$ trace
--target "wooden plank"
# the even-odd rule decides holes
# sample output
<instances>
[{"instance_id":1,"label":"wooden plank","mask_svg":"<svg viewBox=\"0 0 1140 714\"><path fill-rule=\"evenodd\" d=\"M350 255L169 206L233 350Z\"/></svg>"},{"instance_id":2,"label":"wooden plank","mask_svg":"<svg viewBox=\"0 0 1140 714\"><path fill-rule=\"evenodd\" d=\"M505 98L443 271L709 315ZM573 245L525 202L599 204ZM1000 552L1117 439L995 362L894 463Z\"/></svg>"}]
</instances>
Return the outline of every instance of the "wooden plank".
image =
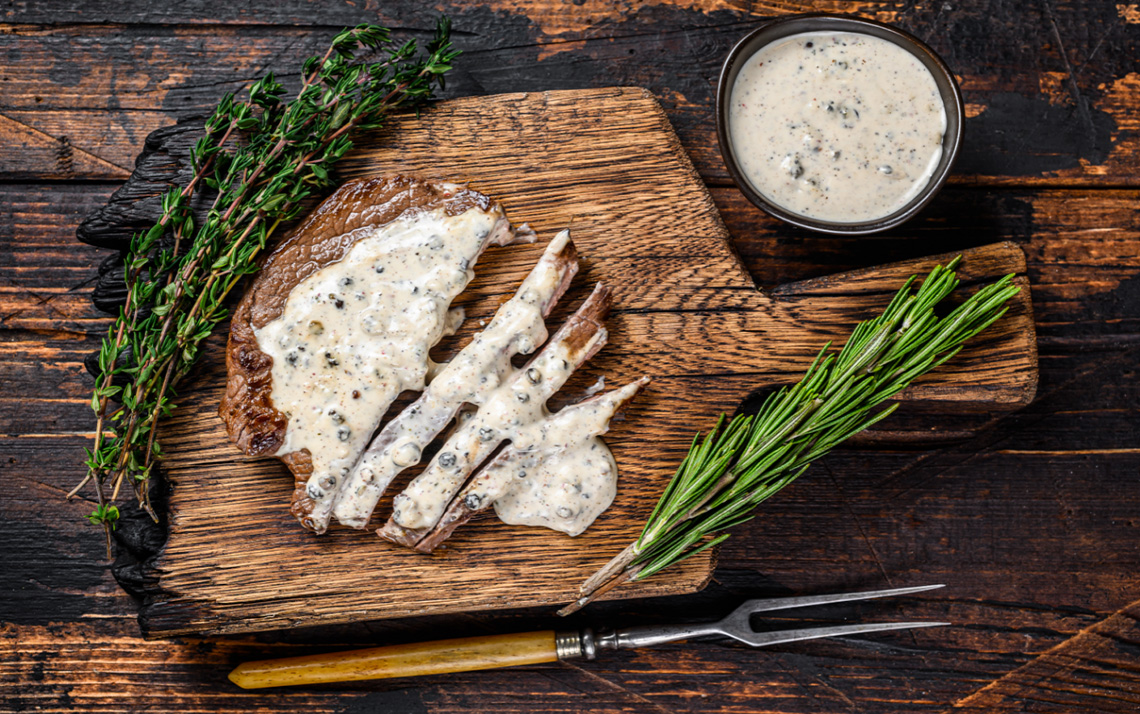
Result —
<instances>
[{"instance_id":1,"label":"wooden plank","mask_svg":"<svg viewBox=\"0 0 1140 714\"><path fill-rule=\"evenodd\" d=\"M0 676L0 692L7 704L50 712L83 710L120 711L139 709L209 712L239 708L244 711L376 712L467 712L491 707L502 712L617 712L696 710L712 712L809 712L840 705L859 681L868 704L887 703L892 697L889 688L923 676L954 676L950 662L924 663L891 647L889 638L863 643L882 650L871 665L854 665L843 656L870 648L848 643L815 648L808 656L820 663L808 676L801 670L805 657L711 645L697 647L676 645L654 650L603 654L596 662L573 662L400 681L269 691L239 691L223 679L226 670L242 660L265 655L279 656L363 645L369 640L347 631L326 635L326 642L266 644L230 638L186 641L183 646L140 640L122 621L102 620L98 626L75 622L64 629L39 626L4 626L0 640L0 674L38 675L39 683L7 682ZM418 634L415 630L389 631L377 629L372 640L403 641ZM451 632L482 634L488 623L477 622L454 626ZM751 673L748 682L740 682L741 668ZM419 624L419 633L438 630ZM532 623L518 620L513 626L526 627ZM868 677L870 671L894 677Z\"/></svg>"},{"instance_id":2,"label":"wooden plank","mask_svg":"<svg viewBox=\"0 0 1140 714\"><path fill-rule=\"evenodd\" d=\"M493 704L501 712L576 711L588 702L600 711L670 710L777 712L841 710L848 704L878 712L938 709L962 698L1067 641L1126 604L1140 563L1128 514L1140 507L1127 470L1135 457L1093 453L1084 447L1110 446L1119 430L1134 429L1137 383L1125 377L1135 358L1106 367L1102 354L1083 352L1063 364L1043 363L1043 398L989 439L1040 449L1050 443L1073 456L999 453L980 441L941 454L841 451L763 508L762 517L737 530L722 552L715 582L701 595L636 602L603 603L567 624L538 611L411 619L247 638L145 642L130 617L134 605L98 566L99 538L73 515L54 514L43 505L59 495L22 482L14 497L0 502L0 533L9 547L5 598L0 598L0 619L11 623L0 637L0 700L12 708L38 706L50 712L97 706L107 711L221 710L292 711L298 703L317 711L374 710L391 701L401 711L471 711ZM241 660L423 639L564 626L693 621L730 608L743 597L909 584L945 580L953 588L922 599L864 605L823 614L840 620L947 619L959 624L914 642L906 632L824 643L803 643L759 651L709 641L636 652L606 653L594 662L400 682L256 693L228 689L223 672ZM38 479L69 487L83 439L17 447L16 440L3 441L0 452L20 459L15 467L0 459L4 479L34 470ZM1114 698L1112 688L1132 681L1113 672L1115 649L1083 661L1088 672L1104 671L1100 687L1082 685L1081 711L1126 712L1135 708ZM909 467L908 492L891 487ZM1017 711L1027 701L1010 697L1006 708Z\"/></svg>"},{"instance_id":3,"label":"wooden plank","mask_svg":"<svg viewBox=\"0 0 1140 714\"><path fill-rule=\"evenodd\" d=\"M0 537L7 543L0 620L23 623L0 636L0 709L248 711L526 711L930 711L960 700L1135 600L1135 457L1113 451L1136 440L1137 194L1129 191L1025 191L1021 174L1041 160L1078 163L1108 126L1100 109L1122 127L1107 163L1082 167L1101 185L1134 184L1135 170L1114 169L1133 144L1137 17L1131 3L1061 2L1035 4L862 2L814 8L868 12L925 36L961 71L971 114L969 133L987 146L974 153L1002 173L984 180L1013 190L970 190L968 177L906 229L881 238L837 241L771 226L741 199L724 216L750 271L766 286L1012 238L1026 250L1043 353L1040 398L1022 414L993 423L985 439L938 451L884 449L843 451L770 504L727 543L713 586L701 595L643 602L602 603L581 624L690 620L751 595L827 591L943 577L955 585L953 606L844 613L869 619L949 618L964 624L917 643L904 635L831 643L807 643L760 652L709 643L610 656L592 664L310 692L241 693L227 690L221 672L236 658L548 626L553 620L484 615L441 617L273 636L280 644L222 641L142 642L129 618L135 608L98 564L100 540L82 521L83 504L57 505L58 496L75 482L84 436L46 437L89 425L84 377L37 377L41 339L50 343L82 315L91 348L101 326L74 277L95 266L68 255L74 205L100 186L0 184L3 276L0 306L19 301L18 314L0 321L9 348L1 365L6 429L0 473L15 495L0 501ZM707 27L724 21L747 30L748 19L711 1L679 5L559 4L540 1L461 8L466 48L519 47L466 58L453 85L465 93L580 86L611 70L655 90L705 176L720 183L712 132L693 129L707 110L714 64L691 59L720 52ZM136 60L123 42L89 62L72 58L99 35L80 32L53 47L54 72L35 71L42 91L6 115L127 168L147 131L181 115L197 102L174 98L153 110L118 109L108 100L147 63L163 64L161 52ZM284 0L272 3L24 3L1 9L12 22L157 22L153 35L187 33L181 23L297 23L317 41L333 27L377 18L426 28L431 10L402 2L306 3ZM1117 695L1135 681L1135 657L1114 657L1086 656L1078 681L1045 677L1022 694L985 701L1012 710L1134 712L1135 704ZM73 109L38 111L75 80L96 72L117 75ZM758 15L800 9L799 3L752 3ZM1086 180L1047 174L1034 180L1070 187ZM48 154L25 177L56 175ZM1090 133L1074 96L1092 109ZM1003 456L984 452L990 441L1008 446ZM18 154L9 150L2 163L22 169ZM0 35L12 68L14 39ZM1078 695L1050 705L1059 688ZM722 210L731 187L713 191ZM26 68L6 72L6 89ZM239 46L255 33L231 33Z\"/></svg>"},{"instance_id":4,"label":"wooden plank","mask_svg":"<svg viewBox=\"0 0 1140 714\"><path fill-rule=\"evenodd\" d=\"M994 424L985 436L943 449L844 449L763 507L760 517L737 530L721 552L714 582L700 595L598 604L568 624L539 611L442 616L314 628L253 638L144 642L134 622L135 604L106 572L99 534L81 518L91 504L59 500L76 481L83 448L91 425L86 378L79 374L63 382L35 379L38 343L61 318L52 310L92 272L104 252L74 245L74 223L108 197L112 185L0 185L0 233L11 237L0 253L6 279L0 306L25 293L45 295L0 324L0 384L11 399L0 443L0 478L13 487L0 503L0 537L8 547L0 596L0 620L12 624L0 639L0 709L39 708L70 712L83 705L109 711L166 710L332 711L471 711L492 707L505 713L578 711L587 704L599 711L841 711L850 708L879 712L929 711L959 701L1131 603L1140 566L1134 531L1140 493L1133 486L1137 457L1111 451L1136 440L1137 408L1135 302L1129 287L1140 270L1140 251L1124 251L1137 236L1136 191L946 191L938 219L881 239L842 241L781 232L745 202L724 204L724 188L713 193L749 269L764 286L1011 236L1026 252L1042 346L1041 383L1035 404ZM755 651L713 642L607 655L591 663L299 692L237 692L226 688L223 671L240 660L444 637L564 626L695 621L750 597L932 582L947 581L954 587L928 604L900 602L895 609L844 611L843 617L868 619L948 618L959 624L916 646L906 633ZM1104 662L1105 688L1083 687L1082 711L1127 712L1135 707L1111 698L1115 676ZM79 287L65 314L86 319L89 350L105 326Z\"/></svg>"},{"instance_id":5,"label":"wooden plank","mask_svg":"<svg viewBox=\"0 0 1140 714\"><path fill-rule=\"evenodd\" d=\"M763 214L732 187L711 192L748 270L761 286L774 286L793 278L813 277L867 266L867 254L897 260L1011 239L1025 249L1033 291L1039 340L1069 344L1124 343L1140 331L1140 317L1128 307L1136 297L1138 261L1136 246L1140 238L1140 214L1136 210L1140 196L1135 191L1005 191L949 190L940 194L923 218L883 234L853 240L795 230Z\"/></svg>"},{"instance_id":6,"label":"wooden plank","mask_svg":"<svg viewBox=\"0 0 1140 714\"><path fill-rule=\"evenodd\" d=\"M10 178L28 178L71 179L77 177L107 179L125 179L130 175L128 170L74 145L65 134L54 135L0 113L0 139L8 149L0 158L0 172Z\"/></svg>"},{"instance_id":7,"label":"wooden plank","mask_svg":"<svg viewBox=\"0 0 1140 714\"><path fill-rule=\"evenodd\" d=\"M661 101L704 179L723 185L729 181L717 152L712 112L715 78L726 52L738 38L767 18L802 10L848 11L890 21L921 36L945 56L961 79L968 103L967 138L953 181L963 185L1135 185L1140 121L1131 110L1140 92L1140 27L1110 3L1053 3L995 19L986 7L967 5L945 13L938 4L801 2L744 6L735 2L686 2L634 9L595 0L566 8L537 0L502 0L488 5L443 5L456 21L458 46L466 52L450 80L450 96L628 84L648 87ZM192 113L209 112L222 92L235 90L269 68L290 80L303 57L317 51L339 25L375 20L413 29L422 38L436 12L418 5L337 5L319 10L289 1L260 12L234 7L170 33L164 26L194 13L158 6L148 14L120 4L74 12L79 22L118 22L48 27L32 24L10 24L0 39L21 70L6 77L4 110L21 133L44 134L49 146L66 138L77 157L83 151L116 167L127 167L147 130ZM33 176L59 176L62 170L50 151L28 157L34 160L20 165L17 152L7 149L12 160L0 162ZM39 22L51 12L33 7L7 11L12 23ZM70 169L79 175L109 177L114 168L78 161ZM268 21L301 25L292 27L263 26Z\"/></svg>"},{"instance_id":8,"label":"wooden plank","mask_svg":"<svg viewBox=\"0 0 1140 714\"><path fill-rule=\"evenodd\" d=\"M582 283L604 282L618 288L609 347L566 387L573 394L601 373L616 384L646 373L656 378L609 439L623 475L619 500L587 533L576 539L487 523L459 531L444 552L429 559L384 545L368 534L335 532L319 539L299 530L283 508L291 485L276 462L237 460L214 413L223 379L217 342L163 433L167 472L174 486L170 540L152 568L155 583L140 620L151 636L197 631L226 632L464 610L556 604L569 599L578 582L634 537L695 428L707 427L716 413L731 409L754 388L793 381L827 339L842 339L856 320L886 303L904 276L930 268L931 260L790 286L770 296L756 291L730 248L723 225L656 101L643 90L609 89L458 100L436 107L418 120L402 120L343 162L341 173L348 177L392 169L464 182L501 199L516 220L525 220L546 236L569 224L585 264ZM1036 388L1036 359L1027 290L1003 324L950 368L912 388L909 399L1006 410L1027 404ZM496 251L480 262L484 293L502 293L520 280L542 246ZM624 596L675 593L696 589L707 580L712 562L703 554L670 572L619 593ZM965 276L978 280L1025 269L1019 249L1001 244L969 252ZM702 272L676 279L676 261L657 259L680 253L702 255ZM579 287L552 318L559 321L581 296ZM671 285L670 299L645 286Z\"/></svg>"},{"instance_id":9,"label":"wooden plank","mask_svg":"<svg viewBox=\"0 0 1140 714\"><path fill-rule=\"evenodd\" d=\"M1136 676L1140 650L1140 601L1128 606L967 697L954 703L953 711L980 712L1010 711L1029 712L1056 711L1060 708L1078 708L1084 711L1108 711L1140 708L1140 677ZM1111 704L1112 708L1090 707L1090 700Z\"/></svg>"},{"instance_id":10,"label":"wooden plank","mask_svg":"<svg viewBox=\"0 0 1140 714\"><path fill-rule=\"evenodd\" d=\"M265 656L285 656L448 635L473 635L510 630L523 631L549 622L530 615L492 619L476 616L444 624L423 619L350 628L324 628L270 643L247 638L187 639L177 643L144 641L124 617L55 625L7 624L0 633L0 695L10 707L36 707L49 712L82 709L212 711L237 708L255 711L294 711L298 705L317 712L374 711L387 704L399 711L462 712L492 705L502 712L640 711L777 712L843 711L853 703L872 711L901 711L918 706L934 710L954 700L953 692L968 691L1032 660L1034 650L1063 642L1097 619L1096 611L1047 610L1030 601L947 602L945 597L828 609L819 614L819 623L877 618L886 619L951 617L972 623L970 627L921 633L917 640L904 633L786 646L757 651L716 642L679 644L634 652L605 652L595 662L572 662L399 682L377 682L269 692L242 692L226 684L223 673L240 661ZM638 622L666 619L699 620L699 611L718 610L738 596L732 574L711 599L677 598L659 602L655 614L645 611L626 617ZM1110 691L1099 697L1095 691L1080 702L1096 711L1129 711L1125 705L1114 707ZM988 648L984 657L964 658L961 652ZM771 626L785 626L791 618L774 618Z\"/></svg>"},{"instance_id":11,"label":"wooden plank","mask_svg":"<svg viewBox=\"0 0 1140 714\"><path fill-rule=\"evenodd\" d=\"M174 122L172 115L163 111L103 110L40 110L39 106L29 109L6 109L0 112L0 131L10 147L0 155L0 175L7 180L32 179L68 180L124 180L129 176L146 134Z\"/></svg>"},{"instance_id":12,"label":"wooden plank","mask_svg":"<svg viewBox=\"0 0 1140 714\"><path fill-rule=\"evenodd\" d=\"M1025 250L1031 275L1038 336L1049 344L1051 353L1102 348L1113 341L1123 343L1140 328L1129 297L1140 267L1140 252L1130 249L1140 238L1140 218L1133 208L1140 199L1136 191L1021 191L994 195L967 189L951 189L942 194L930 220L881 237L865 237L857 241L796 233L769 219L733 189L716 189L712 193L740 255L758 284L773 287L794 277L809 277L866 267L872 255L885 260L902 260L951 249L962 235L979 244L1011 236ZM0 386L0 432L33 434L44 430L24 418L29 403L57 429L81 432L94 425L86 404L91 383L79 363L105 330L106 316L90 306L91 277L107 252L76 245L73 235L76 224L108 199L114 185L0 185L0 199L8 209L0 213L0 232L12 238L0 255ZM464 302L477 319L489 311L495 294L490 274L479 274ZM946 414L941 414L939 434L953 431ZM960 216L960 230L946 229L953 217ZM522 259L509 261L512 271L525 269ZM741 386L728 389L744 389L751 377L742 373ZM1089 230L1085 225L1110 226L1112 230Z\"/></svg>"},{"instance_id":13,"label":"wooden plank","mask_svg":"<svg viewBox=\"0 0 1140 714\"><path fill-rule=\"evenodd\" d=\"M100 23L178 25L223 24L237 25L316 26L348 26L369 22L398 26L426 26L432 23L439 12L471 16L512 14L527 17L542 36L580 39L603 25L621 21L637 15L632 7L616 6L603 0L584 0L569 6L538 0L495 0L485 4L491 12L479 13L456 2L442 4L440 9L413 4L383 3L324 4L313 7L302 0L279 2L260 1L233 5L151 4L142 8L120 0L89 5L79 0L67 0L49 8L32 5L8 8L0 12L3 21L15 24L40 24L56 22L61 14L67 14L80 23ZM685 20L696 19L695 27L723 22L725 17L769 17L781 13L814 12L842 12L860 14L886 22L906 21L904 11L911 8L903 0L860 0L853 2L838 0L787 0L777 3L752 3L741 0L674 0L655 4L641 9L657 15L671 12L676 16L671 23L683 29ZM479 26L480 34L487 34L491 20Z\"/></svg>"}]
</instances>

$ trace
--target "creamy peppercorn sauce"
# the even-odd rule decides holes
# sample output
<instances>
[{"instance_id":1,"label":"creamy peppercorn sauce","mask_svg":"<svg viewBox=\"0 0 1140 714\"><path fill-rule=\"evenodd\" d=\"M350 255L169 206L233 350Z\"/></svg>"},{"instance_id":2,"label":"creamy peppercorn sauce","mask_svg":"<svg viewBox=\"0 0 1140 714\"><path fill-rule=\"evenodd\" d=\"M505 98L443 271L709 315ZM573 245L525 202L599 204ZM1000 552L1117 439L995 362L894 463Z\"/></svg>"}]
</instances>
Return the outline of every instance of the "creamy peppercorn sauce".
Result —
<instances>
[{"instance_id":1,"label":"creamy peppercorn sauce","mask_svg":"<svg viewBox=\"0 0 1140 714\"><path fill-rule=\"evenodd\" d=\"M331 500L377 428L390 404L402 391L423 389L430 366L429 349L455 324L446 317L451 302L474 276L471 267L485 246L497 219L483 210L470 210L453 217L441 209L430 212L409 212L384 225L367 229L371 234L358 240L343 259L316 271L293 289L280 316L254 332L260 349L272 358L272 398L275 407L289 418L284 440L277 455L308 449L314 466L306 490L317 506Z\"/></svg>"},{"instance_id":2,"label":"creamy peppercorn sauce","mask_svg":"<svg viewBox=\"0 0 1140 714\"><path fill-rule=\"evenodd\" d=\"M566 344L553 344L546 349L525 369L487 395L483 405L460 425L425 470L405 490L394 498L392 519L403 529L418 530L432 527L439 521L448 505L473 471L507 438L518 438L534 425L543 423L548 415L544 404L565 382L571 374L570 349ZM551 521L544 525L562 531L559 521ZM594 339L604 339L604 329Z\"/></svg>"},{"instance_id":3,"label":"creamy peppercorn sauce","mask_svg":"<svg viewBox=\"0 0 1140 714\"><path fill-rule=\"evenodd\" d=\"M608 299L606 290L600 286L536 356L490 393L477 411L466 414L425 470L393 499L393 513L388 523L379 532L380 536L413 547L436 525L472 473L505 441L539 444L538 434L542 429L553 429L546 403L565 383L575 369L587 360L603 346L608 336L607 330L591 317L595 305ZM542 523L546 527L574 534L594 520L586 514L579 520L580 504ZM582 489L601 500L611 492ZM565 434L558 438L570 445L574 440ZM611 493L602 510L612 502ZM617 479L615 470L607 478Z\"/></svg>"},{"instance_id":4,"label":"creamy peppercorn sauce","mask_svg":"<svg viewBox=\"0 0 1140 714\"><path fill-rule=\"evenodd\" d=\"M489 233L505 226L496 216L474 209L454 217L439 211L407 213L361 237L341 260L315 271L292 290L279 317L254 331L259 349L272 358L272 401L289 420L279 454L308 450L314 467L305 489L313 502L306 525L322 533L334 513L341 523L363 529L385 488L399 472L420 462L425 447L454 419L457 428L424 472L394 502L400 526L423 529L434 527L466 480L505 440L512 456L504 468L487 468L494 483L508 466L515 480L497 486L495 509L507 523L544 526L577 536L613 502L618 472L610 451L599 438L620 402L607 394L551 415L544 406L577 367L605 343L605 328L576 314L524 369L511 365L513 355L531 353L548 339L544 319L578 271L568 231L555 237L513 298L502 305L489 325L445 365L434 365L427 353L462 317L448 307L473 277L471 267L489 240ZM372 438L392 401L404 390L422 391L420 398ZM586 346L573 328L588 322ZM594 297L608 294L600 286Z\"/></svg>"},{"instance_id":5,"label":"creamy peppercorn sauce","mask_svg":"<svg viewBox=\"0 0 1140 714\"><path fill-rule=\"evenodd\" d=\"M457 502L467 509L477 509L493 503L498 518L509 524L551 527L573 536L581 533L614 501L617 467L611 452L599 436L607 432L612 417L649 379L643 379L579 404L566 407L548 419L518 430L507 451L479 474L458 496Z\"/></svg>"},{"instance_id":6,"label":"creamy peppercorn sauce","mask_svg":"<svg viewBox=\"0 0 1140 714\"><path fill-rule=\"evenodd\" d=\"M487 327L475 336L433 379L415 403L387 424L369 447L337 496L333 513L340 523L356 528L365 527L381 495L394 478L406 468L419 462L424 449L452 420L463 404L482 406L489 396L515 369L510 362L513 355L531 353L546 341L548 335L543 319L563 293L578 268L569 231L562 231L550 242L539 261L511 299L500 307Z\"/></svg>"},{"instance_id":7,"label":"creamy peppercorn sauce","mask_svg":"<svg viewBox=\"0 0 1140 714\"><path fill-rule=\"evenodd\" d=\"M733 154L744 175L758 192L777 205L802 216L837 223L865 222L887 216L902 208L927 185L941 157L947 124L945 107L932 74L913 53L887 40L856 33L812 32L789 36L763 47L746 61L733 84L728 124Z\"/></svg>"}]
</instances>

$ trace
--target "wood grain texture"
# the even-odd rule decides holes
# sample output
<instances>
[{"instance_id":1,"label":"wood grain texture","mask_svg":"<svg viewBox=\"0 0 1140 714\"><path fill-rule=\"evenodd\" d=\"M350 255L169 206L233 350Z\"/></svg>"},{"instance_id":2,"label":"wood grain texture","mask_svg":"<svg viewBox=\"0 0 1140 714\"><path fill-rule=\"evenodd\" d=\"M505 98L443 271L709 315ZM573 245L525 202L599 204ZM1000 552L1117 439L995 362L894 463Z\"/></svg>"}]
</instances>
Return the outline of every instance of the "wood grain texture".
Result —
<instances>
[{"instance_id":1,"label":"wood grain texture","mask_svg":"<svg viewBox=\"0 0 1140 714\"><path fill-rule=\"evenodd\" d=\"M732 250L711 198L686 158L658 103L644 90L614 88L455 100L393 123L386 132L367 141L339 167L345 178L391 171L462 182L502 201L515 222L527 221L546 237L569 225L585 267L552 320L559 323L596 281L614 290L609 346L566 386L564 394L577 394L603 374L611 384L623 384L647 373L654 380L607 437L622 476L616 503L579 538L492 522L471 523L430 558L397 549L367 533L335 531L319 539L297 528L283 508L291 483L278 463L237 458L215 414L223 379L216 348L210 351L177 412L161 432L172 486L170 539L152 568L154 581L139 621L151 637L196 631L231 632L477 609L553 605L570 600L577 584L635 537L695 430L709 428L718 413L731 410L755 389L793 382L827 341L844 339L855 323L883 306L905 278L934 264L927 260L786 286L769 295L757 291ZM913 402L945 402L944 408L1014 409L1029 403L1037 386L1036 355L1029 291L1024 289L1010 315L945 369L916 383L906 396ZM542 244L494 250L480 262L477 280L461 300L470 315L461 340L521 281L543 248ZM712 553L706 553L643 583L617 591L622 598L685 592L704 586L712 569ZM968 283L1026 270L1020 249L1007 243L970 251L963 271Z\"/></svg>"},{"instance_id":2,"label":"wood grain texture","mask_svg":"<svg viewBox=\"0 0 1140 714\"><path fill-rule=\"evenodd\" d=\"M1088 706L1090 696L1112 700L1122 706L1140 709L1140 680L1135 663L1140 654L1140 602L1136 602L1093 625L1013 671L954 704L952 711L994 712L1013 711L1030 713L1077 709L1087 712L1112 710ZM1058 681L1066 682L1066 687L1055 686Z\"/></svg>"},{"instance_id":3,"label":"wood grain texture","mask_svg":"<svg viewBox=\"0 0 1140 714\"><path fill-rule=\"evenodd\" d=\"M145 641L138 635L135 607L99 561L102 544L81 518L91 505L61 502L90 438L89 383L79 362L105 328L84 287L103 253L74 245L74 225L109 196L109 184L52 186L1 185L0 233L13 237L0 253L5 303L23 306L0 323L5 424L0 439L0 478L13 487L0 503L0 534L8 548L0 601L0 710L310 711L509 712L707 712L934 711L958 701L1103 620L1135 598L1140 492L1134 488L1138 456L1119 451L1140 436L1135 309L1128 277L1140 273L1140 251L1126 251L1140 235L1137 191L946 191L947 210L913 223L905 232L856 244L783 232L725 189L714 192L741 255L763 285L811 275L1003 237L1016 238L1026 252L1043 351L1040 393L1032 405L953 448L900 449L888 445L838 451L764 508L760 518L736 530L721 553L714 580L701 594L662 599L601 603L570 623L550 618L547 610L496 612L397 620L242 637ZM950 619L959 625L915 641L902 634L751 650L710 642L607 655L595 662L286 692L240 693L227 687L225 672L242 661L383 644L567 626L697 621L726 612L744 598L938 581L952 584L942 596L835 612L840 619ZM1083 686L1044 677L1038 687L1073 694L1076 704L1051 711L1132 712L1136 707L1113 696L1113 687L1128 687L1128 649L1090 653ZM1007 708L1030 706L1011 691ZM1115 628L1113 637L1136 637L1136 629Z\"/></svg>"},{"instance_id":4,"label":"wood grain texture","mask_svg":"<svg viewBox=\"0 0 1140 714\"><path fill-rule=\"evenodd\" d=\"M1132 109L1140 97L1140 23L1128 21L1130 4L1084 0L1031 2L1019 12L987 2L917 4L903 0L741 2L736 0L689 0L627 4L595 0L570 3L547 0L497 0L488 3L444 2L431 4L370 2L323 3L289 0L224 6L213 2L174 4L64 0L44 6L37 2L3 9L8 57L21 68L5 78L2 114L31 131L102 159L107 165L60 161L49 151L28 153L0 145L0 161L25 176L121 177L150 131L192 113L209 112L221 91L235 91L269 66L291 83L301 62L344 25L379 21L423 39L440 11L454 19L458 46L466 53L449 80L449 96L623 85L645 86L660 97L703 178L723 186L729 183L718 153L710 108L721 62L737 39L767 20L790 13L811 11L850 12L897 24L928 42L959 75L968 107L965 144L953 181L963 185L1126 186L1140 167L1140 120ZM66 25L40 25L58 13L67 13Z\"/></svg>"},{"instance_id":5,"label":"wood grain texture","mask_svg":"<svg viewBox=\"0 0 1140 714\"><path fill-rule=\"evenodd\" d=\"M229 679L242 688L248 689L435 675L554 662L559 660L555 630L434 641L317 655L266 660L244 663L230 672Z\"/></svg>"},{"instance_id":6,"label":"wood grain texture","mask_svg":"<svg viewBox=\"0 0 1140 714\"><path fill-rule=\"evenodd\" d=\"M108 319L90 304L91 278L106 252L75 244L74 227L116 189L121 171L68 172L35 147L25 161L19 142L0 144L0 528L5 551L0 584L0 711L437 713L491 711L509 714L600 712L852 712L884 714L942 711L963 700L977 703L966 711L1135 713L1140 624L1117 614L1140 598L1140 452L1140 221L1135 122L1139 19L1131 1L794 2L497 0L476 4L357 0L351 3L55 0L0 7L2 114L128 170L149 131L207 109L258 70L287 72L343 25L376 20L422 32L440 7L455 16L464 54L449 81L450 96L637 83L654 91L707 183L749 274L764 287L1009 240L1025 251L1040 352L1041 380L1035 402L1013 415L938 413L922 443L880 440L838 450L765 507L724 545L710 586L694 595L599 603L568 624L542 610L493 611L300 629L252 636L143 641L135 621L137 608L101 561L102 540L82 518L92 504L60 499L75 484L93 423L82 357L96 346ZM968 103L967 148L955 179L917 219L887 234L852 240L797 231L763 216L723 179L711 125L711 97L720 58L734 39L770 16L803 10L848 11L898 24L928 41L960 74ZM388 644L569 626L695 622L725 613L745 598L924 583L949 582L937 596L822 612L822 621L950 619L956 627L751 650L712 641L609 654L597 661L288 691L242 692L228 685L224 673L241 661ZM1074 668L1031 666L1074 640ZM1090 627L1100 644L1085 648Z\"/></svg>"}]
</instances>

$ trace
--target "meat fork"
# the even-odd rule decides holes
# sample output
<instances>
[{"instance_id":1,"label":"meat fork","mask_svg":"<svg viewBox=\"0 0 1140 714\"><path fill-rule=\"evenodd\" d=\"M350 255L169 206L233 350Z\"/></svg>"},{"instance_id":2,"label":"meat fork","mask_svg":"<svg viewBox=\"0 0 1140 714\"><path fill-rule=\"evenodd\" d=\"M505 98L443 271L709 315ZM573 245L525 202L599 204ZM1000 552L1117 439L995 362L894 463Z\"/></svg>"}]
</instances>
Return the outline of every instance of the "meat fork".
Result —
<instances>
[{"instance_id":1,"label":"meat fork","mask_svg":"<svg viewBox=\"0 0 1140 714\"><path fill-rule=\"evenodd\" d=\"M590 628L566 632L545 631L447 640L244 663L230 673L229 679L244 689L377 679L480 670L579 658L594 660L599 649L621 649L645 647L712 635L725 636L754 647L797 641L874 632L949 625L945 622L896 622L817 627L755 633L749 621L752 614L812 606L905 595L937 589L944 585L923 586L842 594L747 600L721 621L699 624L642 626L595 632Z\"/></svg>"}]
</instances>

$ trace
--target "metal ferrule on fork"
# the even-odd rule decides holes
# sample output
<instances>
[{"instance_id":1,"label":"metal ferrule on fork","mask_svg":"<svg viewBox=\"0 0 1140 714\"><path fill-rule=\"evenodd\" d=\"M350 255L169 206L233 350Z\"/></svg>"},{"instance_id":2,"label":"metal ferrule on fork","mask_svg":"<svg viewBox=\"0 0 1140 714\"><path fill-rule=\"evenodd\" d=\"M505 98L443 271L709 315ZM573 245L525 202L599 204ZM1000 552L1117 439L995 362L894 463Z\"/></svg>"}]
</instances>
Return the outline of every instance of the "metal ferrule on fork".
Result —
<instances>
[{"instance_id":1,"label":"metal ferrule on fork","mask_svg":"<svg viewBox=\"0 0 1140 714\"><path fill-rule=\"evenodd\" d=\"M575 659L584 658L588 660L596 659L597 650L594 633L591 628L585 628L579 631L560 631L555 633L555 644L557 656L559 660Z\"/></svg>"}]
</instances>

